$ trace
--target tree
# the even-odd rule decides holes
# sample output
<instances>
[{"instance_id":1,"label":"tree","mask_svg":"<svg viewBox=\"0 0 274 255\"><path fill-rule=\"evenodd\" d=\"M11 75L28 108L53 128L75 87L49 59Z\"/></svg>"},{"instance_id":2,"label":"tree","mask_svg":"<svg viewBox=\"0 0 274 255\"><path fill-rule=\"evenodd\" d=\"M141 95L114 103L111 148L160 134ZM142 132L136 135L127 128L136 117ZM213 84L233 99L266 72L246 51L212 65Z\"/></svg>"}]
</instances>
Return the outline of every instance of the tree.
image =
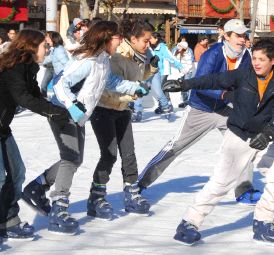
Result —
<instances>
[{"instance_id":1,"label":"tree","mask_svg":"<svg viewBox=\"0 0 274 255\"><path fill-rule=\"evenodd\" d=\"M259 0L253 0L253 8L251 20L251 28L250 41L253 42L255 33L256 23L257 12L258 4Z\"/></svg>"},{"instance_id":2,"label":"tree","mask_svg":"<svg viewBox=\"0 0 274 255\"><path fill-rule=\"evenodd\" d=\"M93 18L97 16L99 9L99 4L100 0L95 0L93 13L92 16Z\"/></svg>"},{"instance_id":3,"label":"tree","mask_svg":"<svg viewBox=\"0 0 274 255\"><path fill-rule=\"evenodd\" d=\"M243 9L244 5L244 0L239 0L238 4L235 3L235 0L230 0L230 1L235 8L238 14L239 14L239 17L242 21L244 18L244 7Z\"/></svg>"}]
</instances>

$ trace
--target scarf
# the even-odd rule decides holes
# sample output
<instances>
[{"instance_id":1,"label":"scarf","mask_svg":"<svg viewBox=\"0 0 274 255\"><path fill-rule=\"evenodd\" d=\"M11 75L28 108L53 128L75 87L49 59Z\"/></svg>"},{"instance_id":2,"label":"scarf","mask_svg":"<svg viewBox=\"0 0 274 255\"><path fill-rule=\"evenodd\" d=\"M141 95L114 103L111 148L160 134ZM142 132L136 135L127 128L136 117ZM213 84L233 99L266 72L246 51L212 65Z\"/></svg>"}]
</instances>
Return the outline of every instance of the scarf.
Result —
<instances>
[{"instance_id":1,"label":"scarf","mask_svg":"<svg viewBox=\"0 0 274 255\"><path fill-rule=\"evenodd\" d=\"M139 65L145 63L147 60L147 58L145 54L142 54L138 52L133 49L130 43L127 39L124 39L125 43L131 48L131 52L133 53L132 55L132 59Z\"/></svg>"},{"instance_id":2,"label":"scarf","mask_svg":"<svg viewBox=\"0 0 274 255\"><path fill-rule=\"evenodd\" d=\"M232 47L227 41L222 42L224 43L224 47L226 55L231 59L239 58L243 52L244 47L242 50L238 51L237 51L234 49Z\"/></svg>"}]
</instances>

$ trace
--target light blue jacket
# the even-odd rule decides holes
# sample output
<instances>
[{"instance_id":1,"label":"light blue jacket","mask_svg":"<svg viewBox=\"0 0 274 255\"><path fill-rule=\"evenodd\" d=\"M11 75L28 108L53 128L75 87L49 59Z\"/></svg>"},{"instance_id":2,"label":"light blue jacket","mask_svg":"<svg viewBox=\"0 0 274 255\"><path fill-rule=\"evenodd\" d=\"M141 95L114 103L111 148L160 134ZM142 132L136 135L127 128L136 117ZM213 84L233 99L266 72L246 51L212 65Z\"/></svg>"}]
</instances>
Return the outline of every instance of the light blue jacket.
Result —
<instances>
[{"instance_id":1,"label":"light blue jacket","mask_svg":"<svg viewBox=\"0 0 274 255\"><path fill-rule=\"evenodd\" d=\"M67 52L63 46L61 45L58 46L53 48L52 48L49 55L46 57L43 63L45 65L52 63L52 67L53 65L55 75L59 74L64 68L69 59Z\"/></svg>"},{"instance_id":2,"label":"light blue jacket","mask_svg":"<svg viewBox=\"0 0 274 255\"><path fill-rule=\"evenodd\" d=\"M158 66L160 74L163 75L168 75L171 73L171 69L170 64L174 64L174 66L178 69L182 69L183 65L178 61L176 59L169 50L165 43L159 43L157 47L154 50L154 54L158 56L159 58Z\"/></svg>"},{"instance_id":3,"label":"light blue jacket","mask_svg":"<svg viewBox=\"0 0 274 255\"><path fill-rule=\"evenodd\" d=\"M85 117L82 122L82 125L89 118L98 102L104 89L117 92L133 95L139 86L139 82L136 82L124 80L120 77L112 74L110 70L109 55L105 52L101 52L100 56L82 59L71 59L64 68L63 74L58 81L54 82L54 91L55 95L51 101L56 104L60 104L68 109L74 102L76 100L82 103L86 107ZM80 82L82 85L78 86ZM77 89L74 87L80 87Z\"/></svg>"}]
</instances>

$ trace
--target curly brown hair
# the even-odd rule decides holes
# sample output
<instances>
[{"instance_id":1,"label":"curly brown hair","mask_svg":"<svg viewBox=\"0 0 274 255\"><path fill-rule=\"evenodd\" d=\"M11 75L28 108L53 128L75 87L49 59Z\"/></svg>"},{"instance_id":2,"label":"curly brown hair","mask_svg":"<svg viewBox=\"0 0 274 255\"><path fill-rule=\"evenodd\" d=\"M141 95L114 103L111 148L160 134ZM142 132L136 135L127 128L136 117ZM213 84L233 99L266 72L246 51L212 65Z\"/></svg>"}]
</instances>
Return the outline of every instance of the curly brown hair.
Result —
<instances>
[{"instance_id":1,"label":"curly brown hair","mask_svg":"<svg viewBox=\"0 0 274 255\"><path fill-rule=\"evenodd\" d=\"M19 32L15 38L10 44L7 50L7 51L0 55L0 71L2 71L6 69L9 69L20 63L30 63L35 61L37 51L39 46L45 39L45 37L43 33L37 30L25 29Z\"/></svg>"},{"instance_id":2,"label":"curly brown hair","mask_svg":"<svg viewBox=\"0 0 274 255\"><path fill-rule=\"evenodd\" d=\"M77 49L74 51L73 56L77 56L82 55L82 57L89 57L98 55L102 52L106 50L107 50L107 45L111 40L113 35L119 34L119 31L118 24L114 22L110 21L99 21L90 27L86 33L85 33L83 38L81 42L81 46Z\"/></svg>"}]
</instances>

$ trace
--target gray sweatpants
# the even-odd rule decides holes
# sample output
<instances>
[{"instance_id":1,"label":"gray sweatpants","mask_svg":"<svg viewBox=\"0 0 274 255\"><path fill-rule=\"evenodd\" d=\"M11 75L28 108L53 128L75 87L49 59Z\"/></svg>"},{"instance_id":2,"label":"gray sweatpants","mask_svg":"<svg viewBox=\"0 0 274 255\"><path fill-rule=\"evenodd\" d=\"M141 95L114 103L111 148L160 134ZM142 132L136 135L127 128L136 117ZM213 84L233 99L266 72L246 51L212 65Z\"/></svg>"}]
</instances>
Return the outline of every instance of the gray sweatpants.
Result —
<instances>
[{"instance_id":1,"label":"gray sweatpants","mask_svg":"<svg viewBox=\"0 0 274 255\"><path fill-rule=\"evenodd\" d=\"M83 161L84 148L85 136L85 127L81 127L76 124L71 120L61 131L59 126L55 123L53 121L49 121L50 126L54 135L56 141L60 152L60 156L61 160L52 165L52 166L43 173L45 177L47 184L52 185L55 183L55 188L50 195L53 201L57 200L61 197L68 197L74 174Z\"/></svg>"},{"instance_id":2,"label":"gray sweatpants","mask_svg":"<svg viewBox=\"0 0 274 255\"><path fill-rule=\"evenodd\" d=\"M232 110L229 106L216 113L210 113L203 111L190 107L185 110L181 126L177 135L174 136L162 149L147 165L139 177L139 186L147 187L153 183L175 159L179 155L184 151L194 144L211 131L217 127L223 135L227 129L227 120L229 113ZM239 196L252 187L253 167L254 166L250 165L250 170L246 171L247 175L242 177L238 180L238 184L235 190L235 196L238 197Z\"/></svg>"}]
</instances>

